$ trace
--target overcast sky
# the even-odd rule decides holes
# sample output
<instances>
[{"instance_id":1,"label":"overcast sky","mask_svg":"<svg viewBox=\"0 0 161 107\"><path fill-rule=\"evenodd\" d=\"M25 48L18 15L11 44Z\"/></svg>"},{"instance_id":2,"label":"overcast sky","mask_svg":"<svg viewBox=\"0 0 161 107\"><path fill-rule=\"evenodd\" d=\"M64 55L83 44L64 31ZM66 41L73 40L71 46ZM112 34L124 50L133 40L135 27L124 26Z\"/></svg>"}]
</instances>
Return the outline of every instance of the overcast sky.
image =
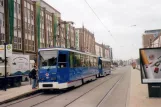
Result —
<instances>
[{"instance_id":1,"label":"overcast sky","mask_svg":"<svg viewBox=\"0 0 161 107\"><path fill-rule=\"evenodd\" d=\"M125 60L131 58L137 58L139 57L139 53L138 49L143 46L142 45L142 34L143 34L145 30L154 29L160 29L161 27L161 12L159 12L161 9L161 0L87 0L87 1L94 10L99 17L107 28L111 31L113 37L110 36L110 35L100 22L93 13L84 0L44 0L60 12L61 14L62 19L68 21L74 21L75 23L74 27L81 27L83 23L85 25L84 26L92 32L94 32L95 36L96 42L103 43L111 46L113 49L114 58L117 59L121 59ZM137 26L132 26L132 25L136 25Z\"/></svg>"}]
</instances>

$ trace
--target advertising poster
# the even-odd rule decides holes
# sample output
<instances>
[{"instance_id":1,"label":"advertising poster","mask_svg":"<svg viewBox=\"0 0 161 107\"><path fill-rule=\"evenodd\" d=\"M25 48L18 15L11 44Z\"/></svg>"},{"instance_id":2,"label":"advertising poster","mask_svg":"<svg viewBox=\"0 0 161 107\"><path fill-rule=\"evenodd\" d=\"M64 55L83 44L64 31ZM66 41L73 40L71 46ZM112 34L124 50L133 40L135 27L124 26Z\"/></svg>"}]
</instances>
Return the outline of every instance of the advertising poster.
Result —
<instances>
[{"instance_id":1,"label":"advertising poster","mask_svg":"<svg viewBox=\"0 0 161 107\"><path fill-rule=\"evenodd\" d=\"M161 83L161 48L147 48L145 49L140 49L140 63L141 75L142 83Z\"/></svg>"},{"instance_id":2,"label":"advertising poster","mask_svg":"<svg viewBox=\"0 0 161 107\"><path fill-rule=\"evenodd\" d=\"M11 61L11 75L23 75L28 74L29 66L29 61L30 63L29 56L30 55L19 55L21 54L17 55L16 54L12 56Z\"/></svg>"}]
</instances>

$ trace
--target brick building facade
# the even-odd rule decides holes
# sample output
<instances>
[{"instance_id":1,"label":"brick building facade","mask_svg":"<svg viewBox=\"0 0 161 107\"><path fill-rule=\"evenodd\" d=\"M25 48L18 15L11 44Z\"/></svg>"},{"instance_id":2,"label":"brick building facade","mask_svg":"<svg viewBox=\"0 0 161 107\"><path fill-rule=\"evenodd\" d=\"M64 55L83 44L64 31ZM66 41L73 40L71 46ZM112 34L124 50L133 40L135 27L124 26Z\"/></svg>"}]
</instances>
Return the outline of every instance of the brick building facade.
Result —
<instances>
[{"instance_id":1,"label":"brick building facade","mask_svg":"<svg viewBox=\"0 0 161 107\"><path fill-rule=\"evenodd\" d=\"M13 45L13 53L16 54L26 54L30 55L30 59L32 60L36 59L36 56L38 48L59 47L69 48L76 49L81 51L88 52L94 54L96 54L95 41L95 37L93 33L83 26L82 28L75 28L71 22L72 21L63 21L61 18L61 13L57 10L42 0L41 1L39 6L36 1L28 0L12 0L15 1L11 4L9 4L8 0L0 0L0 45L5 43L3 42L9 43ZM13 19L13 37L10 36L12 24L11 23ZM105 54L106 50L101 50L105 52L100 56L105 56ZM8 7L12 5L12 7ZM10 13L14 13L13 15Z\"/></svg>"},{"instance_id":2,"label":"brick building facade","mask_svg":"<svg viewBox=\"0 0 161 107\"><path fill-rule=\"evenodd\" d=\"M154 35L152 34L143 34L142 38L143 48L146 48L150 46L152 41L154 40Z\"/></svg>"},{"instance_id":3,"label":"brick building facade","mask_svg":"<svg viewBox=\"0 0 161 107\"><path fill-rule=\"evenodd\" d=\"M35 59L37 51L38 48L57 47L65 47L65 42L67 42L68 46L68 48L73 47L75 47L75 26L74 28L71 24L65 23L61 23L64 22L61 18L61 13L48 4L42 0L40 4L40 22L41 23L37 24L38 17L36 13L37 11L37 6L35 1L29 0L14 0L14 11L13 9L14 15L13 19L14 21L14 34L12 42L13 46L13 53L22 54L28 54L30 55L30 59ZM6 42L9 43L10 38L8 35L10 23L9 20L10 16L3 13L11 11L7 8L5 8L5 3L7 6L9 5L8 0L0 0L0 27L0 44L4 44L6 38ZM40 40L37 35L38 27L40 27ZM40 46L38 46L38 42L36 41L40 41ZM57 23L56 27L55 23ZM68 27L65 26L69 25L68 26Z\"/></svg>"},{"instance_id":4,"label":"brick building facade","mask_svg":"<svg viewBox=\"0 0 161 107\"><path fill-rule=\"evenodd\" d=\"M112 48L110 46L102 44L100 44L96 42L95 45L96 55L101 57L108 58L112 59L113 55L112 57Z\"/></svg>"},{"instance_id":5,"label":"brick building facade","mask_svg":"<svg viewBox=\"0 0 161 107\"><path fill-rule=\"evenodd\" d=\"M81 28L77 28L77 29L79 32L79 47L81 51L88 52L94 54L95 54L95 39L94 34L89 31L88 29L84 28L84 26Z\"/></svg>"}]
</instances>

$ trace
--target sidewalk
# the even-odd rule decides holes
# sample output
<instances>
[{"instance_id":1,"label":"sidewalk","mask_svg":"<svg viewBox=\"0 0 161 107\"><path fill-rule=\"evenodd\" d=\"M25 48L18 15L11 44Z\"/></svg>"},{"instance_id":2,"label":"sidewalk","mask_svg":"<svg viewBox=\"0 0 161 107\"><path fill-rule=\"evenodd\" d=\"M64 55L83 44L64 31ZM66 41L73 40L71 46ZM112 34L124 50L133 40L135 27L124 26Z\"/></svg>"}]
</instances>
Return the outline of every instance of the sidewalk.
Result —
<instances>
[{"instance_id":1,"label":"sidewalk","mask_svg":"<svg viewBox=\"0 0 161 107\"><path fill-rule=\"evenodd\" d=\"M141 84L141 82L140 71L135 69L132 69L131 72L131 83L130 90L129 103L129 107L161 107L161 98L149 98L148 95L148 88L147 84Z\"/></svg>"},{"instance_id":2,"label":"sidewalk","mask_svg":"<svg viewBox=\"0 0 161 107\"><path fill-rule=\"evenodd\" d=\"M20 97L23 97L25 95L31 94L37 91L38 90L34 90L30 87L33 87L31 85L27 85L25 86L17 87L15 88L7 89L7 91L0 90L0 104L10 101L14 100Z\"/></svg>"}]
</instances>

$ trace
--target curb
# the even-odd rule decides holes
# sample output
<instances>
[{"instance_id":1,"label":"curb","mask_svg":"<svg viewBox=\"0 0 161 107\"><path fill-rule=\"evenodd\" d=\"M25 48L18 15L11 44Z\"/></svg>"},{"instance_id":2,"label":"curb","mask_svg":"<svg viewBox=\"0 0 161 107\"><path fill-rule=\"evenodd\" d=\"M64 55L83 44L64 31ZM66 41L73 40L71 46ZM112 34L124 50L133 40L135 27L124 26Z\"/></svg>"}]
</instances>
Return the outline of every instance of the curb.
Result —
<instances>
[{"instance_id":1,"label":"curb","mask_svg":"<svg viewBox=\"0 0 161 107\"><path fill-rule=\"evenodd\" d=\"M128 89L127 94L126 103L125 107L129 107L130 102L130 98L131 86L131 81L132 77L131 79L132 75L131 77L132 73L132 69L130 69L130 80L128 86L129 86Z\"/></svg>"},{"instance_id":2,"label":"curb","mask_svg":"<svg viewBox=\"0 0 161 107\"><path fill-rule=\"evenodd\" d=\"M40 92L39 88L38 90L27 92L20 95L16 96L12 98L10 98L1 102L0 101L0 105L14 101L22 98L27 97L31 95L36 94Z\"/></svg>"}]
</instances>

